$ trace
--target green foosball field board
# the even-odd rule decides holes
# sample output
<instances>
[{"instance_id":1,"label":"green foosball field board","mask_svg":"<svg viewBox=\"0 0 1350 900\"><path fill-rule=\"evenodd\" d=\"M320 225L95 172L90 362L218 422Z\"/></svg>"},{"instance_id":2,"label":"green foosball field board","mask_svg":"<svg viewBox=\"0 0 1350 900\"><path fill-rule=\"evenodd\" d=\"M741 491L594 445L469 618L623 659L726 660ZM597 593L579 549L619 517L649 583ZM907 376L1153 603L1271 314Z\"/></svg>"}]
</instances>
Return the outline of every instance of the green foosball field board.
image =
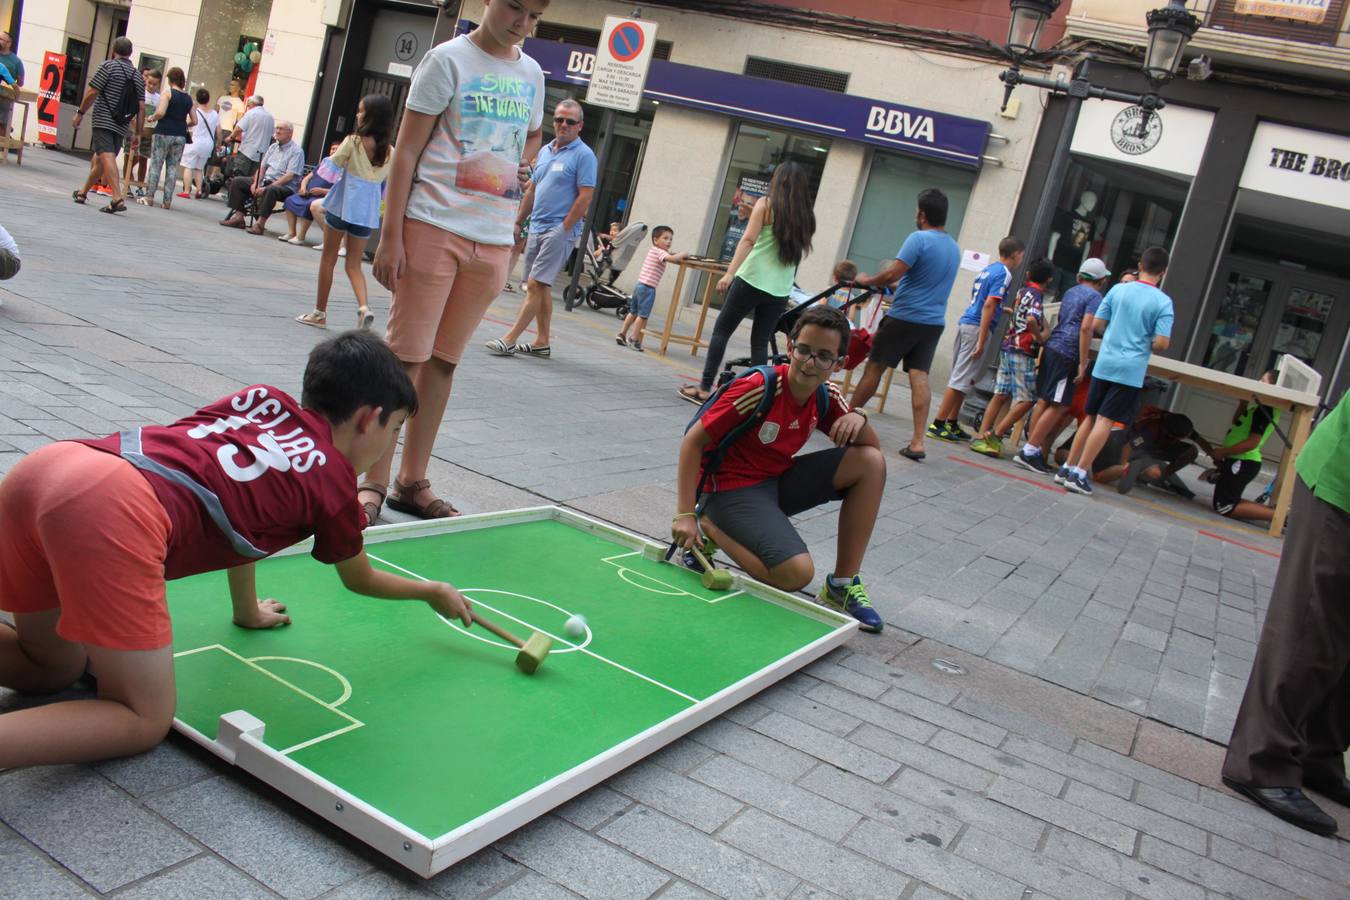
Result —
<instances>
[{"instance_id":1,"label":"green foosball field board","mask_svg":"<svg viewBox=\"0 0 1350 900\"><path fill-rule=\"evenodd\" d=\"M554 649L532 677L514 667L516 648L483 630L444 620L423 603L372 600L346 592L333 569L313 561L306 543L257 564L258 593L287 603L294 625L273 631L247 631L231 625L226 578L217 572L170 583L178 698L176 729L421 875L433 875L672 741L846 641L857 628L852 620L740 576L726 593L706 590L696 574L665 562L663 545L561 508L548 507L375 528L366 533L371 564L412 578L450 581L469 597L478 613L522 637L539 630L554 638ZM573 613L586 617L587 633L573 640L562 627Z\"/></svg>"}]
</instances>

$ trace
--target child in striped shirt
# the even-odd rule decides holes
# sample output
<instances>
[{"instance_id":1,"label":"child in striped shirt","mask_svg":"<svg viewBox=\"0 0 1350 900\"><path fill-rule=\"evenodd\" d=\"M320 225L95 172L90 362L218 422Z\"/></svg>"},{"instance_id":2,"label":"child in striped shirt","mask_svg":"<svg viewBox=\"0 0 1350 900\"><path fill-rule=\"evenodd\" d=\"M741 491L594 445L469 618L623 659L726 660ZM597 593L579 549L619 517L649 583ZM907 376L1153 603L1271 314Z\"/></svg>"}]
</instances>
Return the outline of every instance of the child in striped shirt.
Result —
<instances>
[{"instance_id":1,"label":"child in striped shirt","mask_svg":"<svg viewBox=\"0 0 1350 900\"><path fill-rule=\"evenodd\" d=\"M633 294L630 310L616 338L618 346L626 346L643 353L642 336L655 301L656 289L669 261L678 262L690 256L688 252L671 253L670 248L673 242L673 229L668 226L662 225L654 228L651 233L652 247L644 259ZM631 340L628 336L631 327L634 336Z\"/></svg>"}]
</instances>

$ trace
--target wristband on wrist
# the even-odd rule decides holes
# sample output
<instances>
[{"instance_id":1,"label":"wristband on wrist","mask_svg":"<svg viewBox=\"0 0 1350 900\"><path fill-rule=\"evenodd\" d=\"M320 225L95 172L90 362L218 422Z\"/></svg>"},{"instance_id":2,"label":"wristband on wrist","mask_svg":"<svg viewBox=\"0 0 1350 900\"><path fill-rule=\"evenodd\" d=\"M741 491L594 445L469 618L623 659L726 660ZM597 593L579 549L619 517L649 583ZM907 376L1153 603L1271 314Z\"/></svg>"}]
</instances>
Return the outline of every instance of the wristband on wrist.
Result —
<instances>
[{"instance_id":1,"label":"wristband on wrist","mask_svg":"<svg viewBox=\"0 0 1350 900\"><path fill-rule=\"evenodd\" d=\"M860 415L867 421L869 417L867 412L864 408L860 407L854 407L849 411L852 413L856 413Z\"/></svg>"},{"instance_id":2,"label":"wristband on wrist","mask_svg":"<svg viewBox=\"0 0 1350 900\"><path fill-rule=\"evenodd\" d=\"M697 519L697 514L693 512L679 512L672 519L672 524L673 524L683 518L692 518Z\"/></svg>"}]
</instances>

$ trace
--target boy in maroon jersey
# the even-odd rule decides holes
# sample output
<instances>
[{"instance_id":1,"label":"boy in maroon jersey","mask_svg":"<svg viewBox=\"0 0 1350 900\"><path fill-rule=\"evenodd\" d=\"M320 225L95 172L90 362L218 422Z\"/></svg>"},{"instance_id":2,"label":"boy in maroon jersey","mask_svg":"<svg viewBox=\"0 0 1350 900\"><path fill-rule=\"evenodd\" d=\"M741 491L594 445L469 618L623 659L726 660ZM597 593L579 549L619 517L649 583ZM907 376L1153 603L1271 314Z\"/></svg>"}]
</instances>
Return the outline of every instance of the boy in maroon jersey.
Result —
<instances>
[{"instance_id":1,"label":"boy in maroon jersey","mask_svg":"<svg viewBox=\"0 0 1350 900\"><path fill-rule=\"evenodd\" d=\"M700 517L695 511L700 474L710 452L733 428L755 414L767 388L764 374L756 372L733 381L686 432L679 455L676 514L672 522L672 537L685 549L698 543L700 529L755 579L791 592L802 588L814 578L814 562L788 517L842 498L835 568L822 585L817 599L858 619L865 631L880 632L883 626L858 575L878 513L887 471L878 438L862 409L850 409L835 385L826 383L846 357L851 329L842 311L825 306L812 306L799 317L789 340L790 363L776 366L775 399L764 418L727 448L721 464L707 481ZM815 430L826 433L836 447L796 456ZM829 396L824 416L819 415L817 393L823 384Z\"/></svg>"},{"instance_id":2,"label":"boy in maroon jersey","mask_svg":"<svg viewBox=\"0 0 1350 900\"><path fill-rule=\"evenodd\" d=\"M362 547L365 517L356 495L356 475L380 458L418 404L413 386L396 357L381 340L365 332L349 332L314 347L305 370L301 403L270 385L252 385L168 426L148 426L99 439L53 443L25 457L0 484L0 608L14 615L14 628L0 627L0 684L22 692L51 693L69 686L89 669L98 675L98 699L55 703L0 715L0 767L82 762L146 751L163 739L174 717L175 687L165 580L226 568L236 626L265 629L290 624L284 604L256 597L254 562L313 535L313 557L335 566L345 588L373 598L425 600L437 613L470 623L468 602L449 584L416 581L373 569Z\"/></svg>"}]
</instances>

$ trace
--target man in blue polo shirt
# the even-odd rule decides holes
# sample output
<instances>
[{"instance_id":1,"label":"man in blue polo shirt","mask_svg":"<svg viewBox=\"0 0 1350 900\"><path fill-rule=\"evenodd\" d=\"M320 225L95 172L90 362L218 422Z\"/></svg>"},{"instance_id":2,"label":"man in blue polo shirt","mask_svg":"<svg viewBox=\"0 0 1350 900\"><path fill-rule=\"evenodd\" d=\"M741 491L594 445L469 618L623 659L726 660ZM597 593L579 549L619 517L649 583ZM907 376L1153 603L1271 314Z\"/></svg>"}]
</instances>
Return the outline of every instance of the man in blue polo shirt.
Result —
<instances>
[{"instance_id":1,"label":"man in blue polo shirt","mask_svg":"<svg viewBox=\"0 0 1350 900\"><path fill-rule=\"evenodd\" d=\"M956 241L944 231L948 214L948 199L939 189L929 188L918 194L917 229L907 237L896 258L877 274L857 278L854 283L867 287L894 287L890 311L877 330L867 364L851 400L853 408L864 406L876 391L884 371L903 364L910 381L913 417L913 433L909 444L899 452L915 462L924 458L923 442L931 398L927 375L945 325L947 303L962 257Z\"/></svg>"},{"instance_id":2,"label":"man in blue polo shirt","mask_svg":"<svg viewBox=\"0 0 1350 900\"><path fill-rule=\"evenodd\" d=\"M523 354L543 358L551 357L550 332L552 305L552 286L570 252L577 244L596 183L597 163L595 154L580 138L584 117L583 109L577 101L566 98L556 106L554 120L555 139L540 151L534 170L534 177L521 203L517 217L517 229L529 218L529 233L524 254L524 271L527 282L527 294L513 326L506 335L488 342L487 349L499 355ZM517 343L532 320L538 319L536 340L532 343Z\"/></svg>"},{"instance_id":3,"label":"man in blue polo shirt","mask_svg":"<svg viewBox=\"0 0 1350 900\"><path fill-rule=\"evenodd\" d=\"M1090 495L1092 465L1117 423L1123 426L1131 425L1139 409L1142 388L1151 353L1168 349L1174 314L1172 299L1158 288L1170 261L1169 254L1164 248L1156 246L1146 250L1140 260L1138 281L1114 285L1102 300L1095 314L1094 328L1104 331L1085 407L1086 417L1075 435L1069 456L1058 475L1069 492Z\"/></svg>"}]
</instances>

